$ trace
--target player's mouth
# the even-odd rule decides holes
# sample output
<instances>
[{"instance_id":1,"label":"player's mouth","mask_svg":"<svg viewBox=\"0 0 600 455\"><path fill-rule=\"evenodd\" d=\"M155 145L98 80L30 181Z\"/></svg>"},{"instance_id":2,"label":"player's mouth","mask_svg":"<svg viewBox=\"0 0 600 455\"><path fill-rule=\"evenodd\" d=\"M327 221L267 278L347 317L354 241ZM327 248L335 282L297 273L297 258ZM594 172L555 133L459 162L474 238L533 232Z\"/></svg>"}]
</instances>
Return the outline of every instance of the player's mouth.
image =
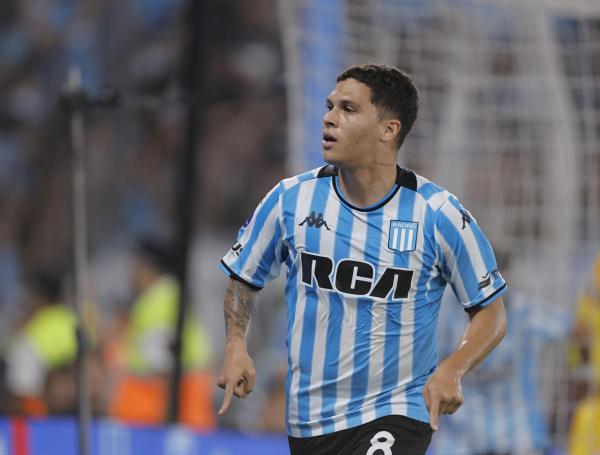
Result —
<instances>
[{"instance_id":1,"label":"player's mouth","mask_svg":"<svg viewBox=\"0 0 600 455\"><path fill-rule=\"evenodd\" d=\"M323 135L322 145L324 149L328 149L332 147L335 142L337 142L337 139L332 135L330 133L324 132Z\"/></svg>"}]
</instances>

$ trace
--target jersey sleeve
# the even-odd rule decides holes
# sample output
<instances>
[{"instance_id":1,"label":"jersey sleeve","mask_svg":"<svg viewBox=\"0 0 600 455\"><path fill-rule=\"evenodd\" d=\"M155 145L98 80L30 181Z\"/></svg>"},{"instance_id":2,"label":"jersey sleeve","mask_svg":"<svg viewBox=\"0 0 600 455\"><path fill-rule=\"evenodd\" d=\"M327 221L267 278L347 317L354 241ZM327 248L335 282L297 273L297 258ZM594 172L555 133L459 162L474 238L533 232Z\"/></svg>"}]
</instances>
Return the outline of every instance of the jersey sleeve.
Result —
<instances>
[{"instance_id":1,"label":"jersey sleeve","mask_svg":"<svg viewBox=\"0 0 600 455\"><path fill-rule=\"evenodd\" d=\"M451 286L456 296L466 311L470 311L487 305L506 290L506 283L499 271L491 245L473 217L460 203L454 196L449 196L448 200L442 204L436 212L436 225L435 232L442 275Z\"/></svg>"},{"instance_id":2,"label":"jersey sleeve","mask_svg":"<svg viewBox=\"0 0 600 455\"><path fill-rule=\"evenodd\" d=\"M284 186L280 183L271 190L259 204L239 230L236 241L232 247L222 259L221 268L225 274L232 278L243 282L255 289L261 289L266 283L279 275L284 257L284 249L282 241L281 204L280 197Z\"/></svg>"}]
</instances>

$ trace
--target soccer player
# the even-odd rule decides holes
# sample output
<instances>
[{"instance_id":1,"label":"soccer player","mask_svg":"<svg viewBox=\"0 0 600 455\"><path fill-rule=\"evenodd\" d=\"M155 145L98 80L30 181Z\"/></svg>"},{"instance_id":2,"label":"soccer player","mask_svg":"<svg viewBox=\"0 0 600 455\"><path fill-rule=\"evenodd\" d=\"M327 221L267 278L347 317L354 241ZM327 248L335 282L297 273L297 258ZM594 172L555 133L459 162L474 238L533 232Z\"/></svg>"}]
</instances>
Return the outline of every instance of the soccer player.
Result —
<instances>
[{"instance_id":1,"label":"soccer player","mask_svg":"<svg viewBox=\"0 0 600 455\"><path fill-rule=\"evenodd\" d=\"M326 101L327 111L323 120L323 157L328 165L282 181L271 190L240 229L236 242L220 264L230 278L225 297L226 348L218 385L226 390L219 415L226 413L233 395L244 398L253 390L256 371L245 344L251 316L260 288L280 273L281 265L286 264L288 370L286 384L286 424L291 454L424 455L441 414L453 414L463 402L460 379L495 347L505 334L506 320L502 299L506 284L497 268L492 248L474 219L451 193L396 163L398 150L417 117L418 92L410 77L392 66L364 65L344 70ZM458 349L437 367L436 324L442 294L448 282L471 319Z\"/></svg>"}]
</instances>

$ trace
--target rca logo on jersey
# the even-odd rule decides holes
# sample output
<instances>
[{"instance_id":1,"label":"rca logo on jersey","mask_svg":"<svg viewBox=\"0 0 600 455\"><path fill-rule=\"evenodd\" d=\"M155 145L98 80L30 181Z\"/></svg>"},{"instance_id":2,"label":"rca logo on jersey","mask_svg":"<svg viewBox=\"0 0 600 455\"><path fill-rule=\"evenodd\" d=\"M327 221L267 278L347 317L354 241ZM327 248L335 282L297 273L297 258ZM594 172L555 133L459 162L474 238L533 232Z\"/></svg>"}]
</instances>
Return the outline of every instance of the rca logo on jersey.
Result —
<instances>
[{"instance_id":1,"label":"rca logo on jersey","mask_svg":"<svg viewBox=\"0 0 600 455\"><path fill-rule=\"evenodd\" d=\"M309 253L301 252L301 278L303 283L309 286L316 284L320 289L335 290L342 293L358 296L367 295L371 297L386 298L392 293L392 299L401 299L407 297L411 287L413 271L409 270L393 268L386 268L380 278L375 282L375 269L371 263L347 259L341 260L336 265L331 258L324 256Z\"/></svg>"},{"instance_id":2,"label":"rca logo on jersey","mask_svg":"<svg viewBox=\"0 0 600 455\"><path fill-rule=\"evenodd\" d=\"M409 252L414 251L416 247L418 228L418 222L411 222L399 220L390 220L390 226L388 244L389 249L401 252Z\"/></svg>"}]
</instances>

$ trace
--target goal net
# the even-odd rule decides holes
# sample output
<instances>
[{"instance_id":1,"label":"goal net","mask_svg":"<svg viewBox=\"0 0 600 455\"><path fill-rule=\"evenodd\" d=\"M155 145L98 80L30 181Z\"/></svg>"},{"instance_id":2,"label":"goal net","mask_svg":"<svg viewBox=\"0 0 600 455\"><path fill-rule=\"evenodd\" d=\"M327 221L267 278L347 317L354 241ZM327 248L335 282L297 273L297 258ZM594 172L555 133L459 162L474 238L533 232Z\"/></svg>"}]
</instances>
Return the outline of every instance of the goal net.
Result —
<instances>
[{"instance_id":1,"label":"goal net","mask_svg":"<svg viewBox=\"0 0 600 455\"><path fill-rule=\"evenodd\" d=\"M349 65L370 62L391 63L412 74L422 96L419 118L400 153L399 162L450 190L473 213L497 250L511 255L511 286L534 296L559 309L571 309L594 251L600 247L600 3L596 0L391 0L278 0L286 63L291 171L301 171L321 164L321 123L325 108L324 99L335 83L335 75ZM544 375L548 396L553 397L553 425L558 443L564 443L572 403L568 403L566 370L553 363ZM563 349L557 349L553 361L564 362Z\"/></svg>"}]
</instances>

